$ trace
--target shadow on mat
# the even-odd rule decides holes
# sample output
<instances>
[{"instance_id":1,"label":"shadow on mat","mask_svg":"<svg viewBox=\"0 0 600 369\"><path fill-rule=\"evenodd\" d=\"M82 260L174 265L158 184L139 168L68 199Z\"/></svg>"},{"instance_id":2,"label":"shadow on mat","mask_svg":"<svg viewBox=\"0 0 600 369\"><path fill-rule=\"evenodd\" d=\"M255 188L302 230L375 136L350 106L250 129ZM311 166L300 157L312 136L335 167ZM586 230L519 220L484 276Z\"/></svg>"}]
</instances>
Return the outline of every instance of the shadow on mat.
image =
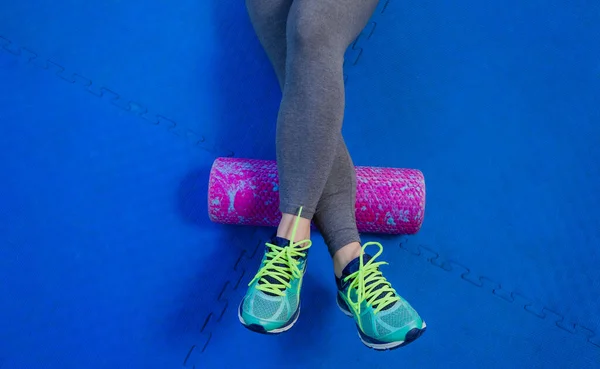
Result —
<instances>
[{"instance_id":1,"label":"shadow on mat","mask_svg":"<svg viewBox=\"0 0 600 369\"><path fill-rule=\"evenodd\" d=\"M208 179L210 170L212 163L207 163L206 166L188 174L181 182L177 192L177 201L179 212L183 219L188 223L204 229L214 226L210 221L208 214L208 202L207 198L208 188Z\"/></svg>"}]
</instances>

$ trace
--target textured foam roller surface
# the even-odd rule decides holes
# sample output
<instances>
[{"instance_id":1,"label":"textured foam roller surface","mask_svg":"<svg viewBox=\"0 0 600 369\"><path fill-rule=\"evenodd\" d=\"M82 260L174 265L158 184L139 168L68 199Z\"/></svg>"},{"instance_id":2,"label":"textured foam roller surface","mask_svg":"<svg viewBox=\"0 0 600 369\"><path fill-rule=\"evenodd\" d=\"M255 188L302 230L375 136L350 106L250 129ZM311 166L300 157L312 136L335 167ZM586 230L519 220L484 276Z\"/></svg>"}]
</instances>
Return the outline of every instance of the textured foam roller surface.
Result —
<instances>
[{"instance_id":1,"label":"textured foam roller surface","mask_svg":"<svg viewBox=\"0 0 600 369\"><path fill-rule=\"evenodd\" d=\"M208 206L210 218L218 223L276 227L281 217L279 210L279 185L276 162L268 160L229 158L217 158L214 163L209 178ZM412 234L417 233L423 222L425 206L425 183L423 173L416 169L384 168L356 166L357 186L356 215L359 232L394 234Z\"/></svg>"}]
</instances>

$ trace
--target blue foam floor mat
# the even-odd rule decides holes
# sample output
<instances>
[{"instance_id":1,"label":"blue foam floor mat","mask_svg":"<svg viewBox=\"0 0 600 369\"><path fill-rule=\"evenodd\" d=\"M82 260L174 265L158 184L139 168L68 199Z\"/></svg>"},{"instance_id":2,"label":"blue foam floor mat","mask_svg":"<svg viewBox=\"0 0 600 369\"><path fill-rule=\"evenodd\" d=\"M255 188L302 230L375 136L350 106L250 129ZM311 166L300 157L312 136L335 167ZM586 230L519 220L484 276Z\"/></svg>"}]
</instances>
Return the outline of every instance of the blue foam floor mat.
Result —
<instances>
[{"instance_id":1,"label":"blue foam floor mat","mask_svg":"<svg viewBox=\"0 0 600 369\"><path fill-rule=\"evenodd\" d=\"M505 3L501 4L382 1L371 23L347 53L347 105L344 135L356 164L420 168L427 178L427 219L419 235L408 237L370 237L385 244L386 275L427 320L428 332L414 344L386 354L364 349L350 320L336 310L330 263L323 243L315 238L298 325L284 336L264 337L240 328L235 309L254 270L269 230L210 224L206 209L207 174L213 160L220 155L274 159L273 135L279 92L274 76L247 19L243 2L223 1L182 1L173 6L156 2L3 2L0 7L0 169L4 175L0 195L0 368L211 368L400 367L600 367L600 127L600 6L592 3Z\"/></svg>"}]
</instances>

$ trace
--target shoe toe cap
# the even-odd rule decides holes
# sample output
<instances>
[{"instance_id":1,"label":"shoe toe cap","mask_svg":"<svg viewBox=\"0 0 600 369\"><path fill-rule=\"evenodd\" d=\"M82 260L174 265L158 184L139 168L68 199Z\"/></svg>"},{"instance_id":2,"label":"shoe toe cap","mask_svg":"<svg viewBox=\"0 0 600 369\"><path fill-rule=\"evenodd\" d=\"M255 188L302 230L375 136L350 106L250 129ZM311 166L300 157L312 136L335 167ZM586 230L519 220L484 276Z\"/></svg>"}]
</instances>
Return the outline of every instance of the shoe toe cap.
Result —
<instances>
[{"instance_id":1,"label":"shoe toe cap","mask_svg":"<svg viewBox=\"0 0 600 369\"><path fill-rule=\"evenodd\" d=\"M419 338L425 331L427 329L423 328L422 329L416 328L414 328L407 332L407 333L405 337L404 342L406 344L413 342Z\"/></svg>"}]
</instances>

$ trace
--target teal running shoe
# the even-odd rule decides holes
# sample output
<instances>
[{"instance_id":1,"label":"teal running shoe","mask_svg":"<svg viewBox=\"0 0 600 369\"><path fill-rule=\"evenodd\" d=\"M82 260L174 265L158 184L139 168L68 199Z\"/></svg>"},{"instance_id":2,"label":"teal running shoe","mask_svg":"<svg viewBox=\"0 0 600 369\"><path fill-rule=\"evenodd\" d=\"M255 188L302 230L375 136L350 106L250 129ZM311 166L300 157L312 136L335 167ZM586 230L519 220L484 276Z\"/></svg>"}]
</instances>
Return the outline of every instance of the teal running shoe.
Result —
<instances>
[{"instance_id":1,"label":"teal running shoe","mask_svg":"<svg viewBox=\"0 0 600 369\"><path fill-rule=\"evenodd\" d=\"M388 263L375 261L383 251L382 245L375 242L370 242L363 245L360 256L348 264L342 272L342 277L336 279L338 289L337 300L338 305L345 314L354 318L361 341L367 346L376 350L389 350L404 346L420 337L426 329L425 322L406 300L399 296L382 274L378 267ZM379 246L379 252L372 257L365 253L365 249L371 245Z\"/></svg>"},{"instance_id":2,"label":"teal running shoe","mask_svg":"<svg viewBox=\"0 0 600 369\"><path fill-rule=\"evenodd\" d=\"M275 236L271 241L266 243L266 249L258 271L250 283L247 291L238 308L238 316L241 323L247 328L258 333L269 334L277 334L289 330L297 321L300 311L300 295L302 284L302 279L306 269L307 261L307 251L313 243L309 240L294 242ZM295 237L299 218L299 214L292 232L292 241Z\"/></svg>"}]
</instances>

